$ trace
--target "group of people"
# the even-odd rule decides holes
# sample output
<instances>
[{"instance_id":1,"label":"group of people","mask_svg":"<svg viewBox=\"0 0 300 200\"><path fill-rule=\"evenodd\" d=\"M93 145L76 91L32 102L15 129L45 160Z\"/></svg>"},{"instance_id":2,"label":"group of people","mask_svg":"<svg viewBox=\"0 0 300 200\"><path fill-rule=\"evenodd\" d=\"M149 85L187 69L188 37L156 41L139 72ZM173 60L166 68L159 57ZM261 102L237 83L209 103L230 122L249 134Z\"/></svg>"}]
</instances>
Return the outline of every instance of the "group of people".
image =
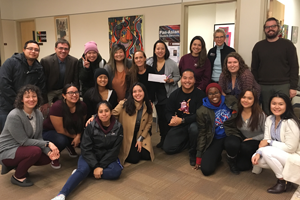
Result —
<instances>
[{"instance_id":1,"label":"group of people","mask_svg":"<svg viewBox=\"0 0 300 200\"><path fill-rule=\"evenodd\" d=\"M54 200L65 199L74 188L91 173L97 179L118 179L126 162L136 164L141 160L154 160L154 153L151 140L152 114L155 106L161 139L156 147L161 148L168 154L176 154L188 148L190 164L195 170L200 169L205 177L213 174L221 160L223 149L227 154L227 162L232 173L237 174L241 171L250 170L258 175L262 168L271 168L278 179L277 184L267 190L272 193L280 193L286 191L292 183L300 184L300 177L292 172L299 169L300 151L299 134L300 122L293 112L290 98L294 97L298 79L298 62L294 45L287 40L278 37L280 23L274 18L269 18L264 25L266 39L257 43L253 49L251 71L242 58L234 49L226 45L226 33L220 28L213 33L216 46L207 52L204 39L200 36L195 36L190 42L190 53L183 56L178 65L169 58L170 53L165 43L159 39L153 46L153 57L147 58L143 51L137 49L132 60L126 58L126 48L120 44L113 45L110 52L110 57L107 63L100 55L96 43L92 41L86 43L83 55L79 60L69 55L70 45L65 39L59 39L55 45L55 53L42 59L40 64L37 60L40 51L38 43L34 41L26 42L22 53L14 55L5 61L0 70L0 123L2 132L0 136L0 162L3 175L14 169L15 173L11 178L11 183L24 187L34 185L29 179L28 169L33 165L45 165L50 163L54 169L61 169L60 152L67 148L70 157L78 157L75 147L80 147L81 151L77 167ZM164 83L152 82L148 80L149 74L165 75Z\"/></svg>"}]
</instances>

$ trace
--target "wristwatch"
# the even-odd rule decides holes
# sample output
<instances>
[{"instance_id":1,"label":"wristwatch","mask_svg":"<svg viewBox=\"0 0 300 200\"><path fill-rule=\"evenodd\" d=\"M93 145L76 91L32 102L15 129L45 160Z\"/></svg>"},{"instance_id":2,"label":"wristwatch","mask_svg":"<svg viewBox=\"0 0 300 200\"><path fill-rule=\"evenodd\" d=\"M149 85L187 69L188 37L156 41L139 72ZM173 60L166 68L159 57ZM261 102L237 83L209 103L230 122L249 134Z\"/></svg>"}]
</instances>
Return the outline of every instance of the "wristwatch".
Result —
<instances>
[{"instance_id":1,"label":"wristwatch","mask_svg":"<svg viewBox=\"0 0 300 200\"><path fill-rule=\"evenodd\" d=\"M182 122L180 123L184 124L185 122L185 118L182 118Z\"/></svg>"},{"instance_id":2,"label":"wristwatch","mask_svg":"<svg viewBox=\"0 0 300 200\"><path fill-rule=\"evenodd\" d=\"M267 142L270 146L272 141L272 140L267 140Z\"/></svg>"}]
</instances>

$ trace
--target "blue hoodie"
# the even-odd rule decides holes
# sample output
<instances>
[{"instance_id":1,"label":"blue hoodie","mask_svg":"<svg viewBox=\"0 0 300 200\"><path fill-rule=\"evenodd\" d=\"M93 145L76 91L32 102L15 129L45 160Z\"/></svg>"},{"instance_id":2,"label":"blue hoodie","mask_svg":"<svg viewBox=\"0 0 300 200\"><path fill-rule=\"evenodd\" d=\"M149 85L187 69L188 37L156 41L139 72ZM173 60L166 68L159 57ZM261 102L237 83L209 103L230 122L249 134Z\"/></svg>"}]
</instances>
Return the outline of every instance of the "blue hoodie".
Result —
<instances>
[{"instance_id":1,"label":"blue hoodie","mask_svg":"<svg viewBox=\"0 0 300 200\"><path fill-rule=\"evenodd\" d=\"M215 114L215 133L214 138L216 139L220 139L226 137L225 131L224 128L223 123L231 117L232 111L232 110L227 107L225 103L225 98L222 94L221 97L221 104L217 107L213 106L210 102L207 96L203 100L203 106L204 106L210 109L214 110Z\"/></svg>"}]
</instances>

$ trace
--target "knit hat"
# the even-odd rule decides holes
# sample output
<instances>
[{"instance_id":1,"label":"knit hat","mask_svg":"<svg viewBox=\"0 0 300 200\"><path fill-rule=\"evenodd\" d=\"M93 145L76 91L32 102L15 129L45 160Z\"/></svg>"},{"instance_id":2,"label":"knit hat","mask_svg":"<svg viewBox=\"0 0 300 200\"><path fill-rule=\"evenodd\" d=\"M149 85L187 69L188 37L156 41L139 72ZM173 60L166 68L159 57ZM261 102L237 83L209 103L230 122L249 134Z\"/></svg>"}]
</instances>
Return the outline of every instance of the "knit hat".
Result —
<instances>
[{"instance_id":1,"label":"knit hat","mask_svg":"<svg viewBox=\"0 0 300 200\"><path fill-rule=\"evenodd\" d=\"M94 81L96 82L97 81L97 77L103 74L104 74L109 78L108 72L103 68L99 68L95 70L94 75Z\"/></svg>"},{"instance_id":2,"label":"knit hat","mask_svg":"<svg viewBox=\"0 0 300 200\"><path fill-rule=\"evenodd\" d=\"M220 92L222 95L222 90L221 86L217 83L210 83L206 88L206 95L208 95L208 90L213 87L216 87Z\"/></svg>"},{"instance_id":3,"label":"knit hat","mask_svg":"<svg viewBox=\"0 0 300 200\"><path fill-rule=\"evenodd\" d=\"M87 42L85 45L85 49L84 54L85 54L89 51L94 51L98 53L99 53L97 46L97 44L93 41L89 41L91 42Z\"/></svg>"}]
</instances>

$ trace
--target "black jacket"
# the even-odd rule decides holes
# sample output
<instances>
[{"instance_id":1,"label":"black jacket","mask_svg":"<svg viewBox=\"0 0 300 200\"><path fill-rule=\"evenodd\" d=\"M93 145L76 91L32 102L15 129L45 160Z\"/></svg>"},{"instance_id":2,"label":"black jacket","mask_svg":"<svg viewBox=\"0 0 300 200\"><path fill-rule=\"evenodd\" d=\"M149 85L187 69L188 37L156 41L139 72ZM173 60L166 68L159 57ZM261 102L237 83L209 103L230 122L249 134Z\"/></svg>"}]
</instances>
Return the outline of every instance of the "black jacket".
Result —
<instances>
[{"instance_id":1,"label":"black jacket","mask_svg":"<svg viewBox=\"0 0 300 200\"><path fill-rule=\"evenodd\" d=\"M85 130L82 138L81 147L81 154L90 167L94 169L98 167L105 168L111 163L117 160L120 148L122 143L123 137L123 129L121 124L112 116L111 119L111 126L107 129L108 133L106 135L103 130L96 121L96 119L89 124Z\"/></svg>"},{"instance_id":2,"label":"black jacket","mask_svg":"<svg viewBox=\"0 0 300 200\"><path fill-rule=\"evenodd\" d=\"M43 95L44 101L47 101L46 86L46 81L42 66L36 59L30 68L25 57L24 53L15 53L12 57L7 59L0 68L0 114L7 114L14 108L13 106L18 90L23 86L27 84L31 84L39 87Z\"/></svg>"},{"instance_id":3,"label":"black jacket","mask_svg":"<svg viewBox=\"0 0 300 200\"><path fill-rule=\"evenodd\" d=\"M226 45L226 43L224 43L223 49L220 50L221 54L221 61L222 69L224 65L224 61L227 55L232 52L236 52L234 51L236 50ZM216 45L215 47L211 48L208 53L207 56L210 61L211 65L211 70L213 71L214 62L216 57L216 53L217 47Z\"/></svg>"}]
</instances>

